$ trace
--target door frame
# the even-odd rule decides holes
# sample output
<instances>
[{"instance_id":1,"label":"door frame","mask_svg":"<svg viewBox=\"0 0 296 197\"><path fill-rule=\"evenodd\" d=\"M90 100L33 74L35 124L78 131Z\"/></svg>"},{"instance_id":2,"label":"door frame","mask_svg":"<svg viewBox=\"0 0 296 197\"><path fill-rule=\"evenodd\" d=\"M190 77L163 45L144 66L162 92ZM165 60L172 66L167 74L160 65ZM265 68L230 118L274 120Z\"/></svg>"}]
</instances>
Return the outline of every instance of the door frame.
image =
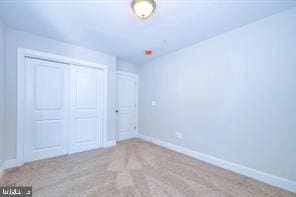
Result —
<instances>
[{"instance_id":1,"label":"door frame","mask_svg":"<svg viewBox=\"0 0 296 197\"><path fill-rule=\"evenodd\" d=\"M138 95L139 79L138 74L128 72L124 71L116 71L116 85L117 83L117 75L119 74L129 76L134 78L136 82L135 87L135 102L136 106L135 113L135 127L136 125L135 133L134 137L137 137L138 133L138 112L139 108L138 101ZM117 116L116 118L116 141L120 141L119 139L117 125ZM116 110L118 107L118 94L117 96L118 91L117 86L116 91Z\"/></svg>"},{"instance_id":2,"label":"door frame","mask_svg":"<svg viewBox=\"0 0 296 197\"><path fill-rule=\"evenodd\" d=\"M107 135L108 101L108 66L91 62L86 61L58 55L39 51L22 48L18 48L17 51L17 140L16 165L20 166L24 164L24 135L25 127L24 129L25 111L25 60L26 57L33 58L50 61L62 63L75 65L80 66L93 68L103 70L104 74L104 80L103 78L104 83L103 92L104 92L103 99L103 129L102 138L103 147L106 147L108 145L107 140Z\"/></svg>"}]
</instances>

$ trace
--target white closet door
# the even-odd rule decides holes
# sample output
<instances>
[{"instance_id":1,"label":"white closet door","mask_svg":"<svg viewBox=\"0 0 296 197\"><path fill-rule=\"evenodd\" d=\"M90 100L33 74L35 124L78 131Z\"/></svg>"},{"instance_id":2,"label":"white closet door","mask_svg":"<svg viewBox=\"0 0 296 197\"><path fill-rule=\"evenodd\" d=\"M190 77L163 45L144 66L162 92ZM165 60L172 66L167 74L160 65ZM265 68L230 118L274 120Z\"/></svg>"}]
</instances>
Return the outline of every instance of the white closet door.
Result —
<instances>
[{"instance_id":1,"label":"white closet door","mask_svg":"<svg viewBox=\"0 0 296 197\"><path fill-rule=\"evenodd\" d=\"M26 58L25 63L25 109L26 113L25 118L24 156L25 162L47 158L65 154L67 153L67 138L68 134L67 121L67 115L68 109L67 105L69 92L66 91L68 90L69 72L68 65L59 63L36 59Z\"/></svg>"},{"instance_id":2,"label":"white closet door","mask_svg":"<svg viewBox=\"0 0 296 197\"><path fill-rule=\"evenodd\" d=\"M102 146L102 136L103 104L103 72L102 70L76 66L72 65L70 69L71 69L71 130L72 134L70 137L70 153L80 152L86 150L97 148Z\"/></svg>"}]
</instances>

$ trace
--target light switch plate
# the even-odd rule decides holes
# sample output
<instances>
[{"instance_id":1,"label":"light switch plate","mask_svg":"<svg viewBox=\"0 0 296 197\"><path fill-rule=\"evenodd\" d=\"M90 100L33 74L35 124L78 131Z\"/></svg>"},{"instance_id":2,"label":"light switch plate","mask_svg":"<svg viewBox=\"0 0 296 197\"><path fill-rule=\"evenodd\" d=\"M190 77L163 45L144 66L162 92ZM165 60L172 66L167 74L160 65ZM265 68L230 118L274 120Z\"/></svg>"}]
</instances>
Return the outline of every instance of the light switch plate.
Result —
<instances>
[{"instance_id":1,"label":"light switch plate","mask_svg":"<svg viewBox=\"0 0 296 197\"><path fill-rule=\"evenodd\" d=\"M175 136L179 139L183 139L183 133L179 132L175 132Z\"/></svg>"},{"instance_id":2,"label":"light switch plate","mask_svg":"<svg viewBox=\"0 0 296 197\"><path fill-rule=\"evenodd\" d=\"M156 106L156 101L152 101L152 106Z\"/></svg>"}]
</instances>

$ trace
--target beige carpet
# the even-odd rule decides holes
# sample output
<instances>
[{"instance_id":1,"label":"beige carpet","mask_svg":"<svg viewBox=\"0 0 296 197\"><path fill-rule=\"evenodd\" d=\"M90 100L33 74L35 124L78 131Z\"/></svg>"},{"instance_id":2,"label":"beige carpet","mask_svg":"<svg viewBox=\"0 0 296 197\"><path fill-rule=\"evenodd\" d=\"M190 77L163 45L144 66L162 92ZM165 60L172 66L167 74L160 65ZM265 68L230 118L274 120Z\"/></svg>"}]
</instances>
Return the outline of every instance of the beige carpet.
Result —
<instances>
[{"instance_id":1,"label":"beige carpet","mask_svg":"<svg viewBox=\"0 0 296 197\"><path fill-rule=\"evenodd\" d=\"M33 186L33 196L48 196L52 197L57 196L157 196L161 197L172 196L176 197L187 196L235 196L296 196L296 195L251 179L211 165L203 162L141 140L135 139L120 142L116 147L89 151L68 156L62 156L54 158L30 163L18 168L11 169L6 171L1 181L1 185L20 185Z\"/></svg>"}]
</instances>

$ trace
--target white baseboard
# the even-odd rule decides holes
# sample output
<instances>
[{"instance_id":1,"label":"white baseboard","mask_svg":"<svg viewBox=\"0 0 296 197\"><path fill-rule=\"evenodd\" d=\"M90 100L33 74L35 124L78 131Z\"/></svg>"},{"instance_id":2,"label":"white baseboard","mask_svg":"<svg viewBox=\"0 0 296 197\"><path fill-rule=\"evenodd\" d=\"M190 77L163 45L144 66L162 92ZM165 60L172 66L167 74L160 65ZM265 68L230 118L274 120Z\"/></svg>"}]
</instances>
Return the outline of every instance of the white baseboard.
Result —
<instances>
[{"instance_id":1,"label":"white baseboard","mask_svg":"<svg viewBox=\"0 0 296 197\"><path fill-rule=\"evenodd\" d=\"M7 160L3 162L2 166L0 166L0 179L1 179L3 175L5 170L11 168L17 167L18 166L16 160L17 159L10 159L12 160Z\"/></svg>"},{"instance_id":2,"label":"white baseboard","mask_svg":"<svg viewBox=\"0 0 296 197\"><path fill-rule=\"evenodd\" d=\"M5 162L3 162L3 163L0 167L0 179L1 179L4 173L5 167Z\"/></svg>"},{"instance_id":3,"label":"white baseboard","mask_svg":"<svg viewBox=\"0 0 296 197\"><path fill-rule=\"evenodd\" d=\"M4 169L6 169L13 168L18 166L17 163L16 159L9 159L11 160L6 160L4 164Z\"/></svg>"},{"instance_id":4,"label":"white baseboard","mask_svg":"<svg viewBox=\"0 0 296 197\"><path fill-rule=\"evenodd\" d=\"M186 148L176 145L154 138L139 134L138 138L145 140L164 147L175 151L192 157L206 162L214 165L243 175L252 178L266 183L292 192L296 193L296 182L279 177L260 171L243 166L242 166L238 164L223 160L215 157Z\"/></svg>"},{"instance_id":5,"label":"white baseboard","mask_svg":"<svg viewBox=\"0 0 296 197\"><path fill-rule=\"evenodd\" d=\"M109 142L108 140L104 146L104 148L106 148L111 147L116 145L116 140L110 140Z\"/></svg>"}]
</instances>

